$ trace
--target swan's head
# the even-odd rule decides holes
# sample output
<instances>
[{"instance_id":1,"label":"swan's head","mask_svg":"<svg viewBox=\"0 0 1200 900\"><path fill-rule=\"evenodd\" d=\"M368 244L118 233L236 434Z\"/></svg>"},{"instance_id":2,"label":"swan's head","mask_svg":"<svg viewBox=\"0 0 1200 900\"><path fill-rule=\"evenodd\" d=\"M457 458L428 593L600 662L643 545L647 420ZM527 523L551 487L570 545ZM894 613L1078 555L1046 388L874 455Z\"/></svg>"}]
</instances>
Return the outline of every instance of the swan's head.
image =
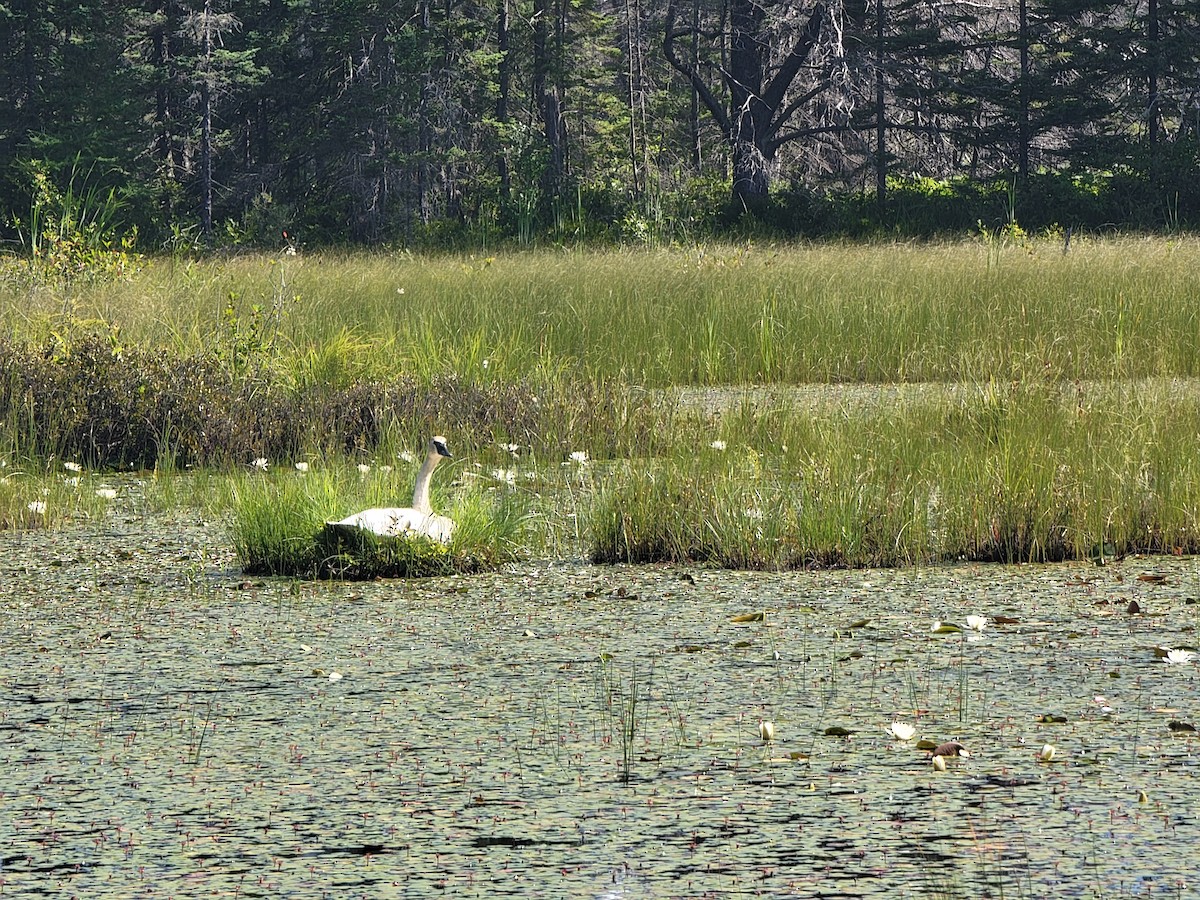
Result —
<instances>
[{"instance_id":1,"label":"swan's head","mask_svg":"<svg viewBox=\"0 0 1200 900\"><path fill-rule=\"evenodd\" d=\"M429 445L429 453L448 458L453 458L451 453L448 449L445 437L439 435L432 438Z\"/></svg>"}]
</instances>

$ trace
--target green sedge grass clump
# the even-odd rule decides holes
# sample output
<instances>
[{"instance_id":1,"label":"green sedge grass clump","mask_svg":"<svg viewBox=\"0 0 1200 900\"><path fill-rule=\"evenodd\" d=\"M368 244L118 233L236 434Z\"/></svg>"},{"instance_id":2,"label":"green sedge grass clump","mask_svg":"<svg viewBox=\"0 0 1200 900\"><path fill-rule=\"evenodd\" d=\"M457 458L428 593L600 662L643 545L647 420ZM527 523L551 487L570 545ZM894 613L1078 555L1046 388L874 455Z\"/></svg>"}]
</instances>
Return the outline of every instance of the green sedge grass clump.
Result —
<instances>
[{"instance_id":1,"label":"green sedge grass clump","mask_svg":"<svg viewBox=\"0 0 1200 900\"><path fill-rule=\"evenodd\" d=\"M361 580L379 577L424 577L495 569L517 555L525 520L524 509L515 495L473 489L459 492L445 510L458 523L451 543L445 544L424 538L386 539L365 533L347 536L324 529L323 523L366 507L399 506L394 497L407 495L399 477L351 475L344 466L339 469L276 474L255 473L244 477L232 492L234 545L244 572L251 574Z\"/></svg>"},{"instance_id":2,"label":"green sedge grass clump","mask_svg":"<svg viewBox=\"0 0 1200 900\"><path fill-rule=\"evenodd\" d=\"M693 433L691 450L681 447L671 457L629 467L602 490L592 512L592 558L598 562L692 562L730 567L775 569L820 566L885 566L954 561L1045 562L1140 553L1193 553L1200 550L1200 481L1193 440L1200 427L1200 400L1162 383L1093 387L1091 396L1056 386L1036 383L981 387L963 396L908 401L878 411L828 411L802 417L793 413L743 414L720 423L722 438L707 446Z\"/></svg>"}]
</instances>

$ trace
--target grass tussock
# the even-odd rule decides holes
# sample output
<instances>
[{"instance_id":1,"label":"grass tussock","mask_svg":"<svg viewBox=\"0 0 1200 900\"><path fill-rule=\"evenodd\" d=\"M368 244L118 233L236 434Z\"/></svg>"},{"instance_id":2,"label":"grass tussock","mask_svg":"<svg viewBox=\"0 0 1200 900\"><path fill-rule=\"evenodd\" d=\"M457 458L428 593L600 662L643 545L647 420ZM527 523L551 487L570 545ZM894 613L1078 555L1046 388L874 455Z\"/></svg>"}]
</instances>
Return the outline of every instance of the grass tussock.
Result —
<instances>
[{"instance_id":1,"label":"grass tussock","mask_svg":"<svg viewBox=\"0 0 1200 900\"><path fill-rule=\"evenodd\" d=\"M1194 438L1200 427L1200 396L1184 397L1159 385L1132 388L1089 400L1071 390L1021 384L985 387L964 398L920 402L870 415L836 413L822 417L754 415L723 424L724 450L696 440L693 451L628 469L600 493L592 516L592 558L599 562L691 562L741 568L789 568L819 566L886 566L951 561L1037 562L1109 557L1132 553L1194 553L1200 550L1200 473L1194 457Z\"/></svg>"},{"instance_id":2,"label":"grass tussock","mask_svg":"<svg viewBox=\"0 0 1200 900\"><path fill-rule=\"evenodd\" d=\"M365 533L348 537L325 530L322 523L364 508L398 505L395 498L412 489L392 473L354 475L343 469L303 473L254 474L243 477L233 493L233 542L245 573L314 578L365 579L380 577L425 577L494 569L515 557L526 521L525 509L516 494L471 488L458 491L444 511L458 523L450 545L423 538L387 539Z\"/></svg>"}]
</instances>

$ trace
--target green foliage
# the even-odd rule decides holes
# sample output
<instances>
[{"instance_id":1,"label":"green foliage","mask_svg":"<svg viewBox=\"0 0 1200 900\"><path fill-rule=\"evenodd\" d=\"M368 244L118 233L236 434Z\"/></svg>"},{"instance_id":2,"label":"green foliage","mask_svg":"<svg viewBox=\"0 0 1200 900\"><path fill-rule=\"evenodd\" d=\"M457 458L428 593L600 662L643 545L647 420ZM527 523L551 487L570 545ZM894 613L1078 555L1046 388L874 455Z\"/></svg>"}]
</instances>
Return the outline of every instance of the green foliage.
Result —
<instances>
[{"instance_id":1,"label":"green foliage","mask_svg":"<svg viewBox=\"0 0 1200 900\"><path fill-rule=\"evenodd\" d=\"M958 400L936 392L929 398L853 411L835 409L815 414L753 415L721 425L730 438L723 448L677 445L670 459L641 462L616 475L598 499L591 518L592 558L599 562L688 562L729 567L774 569L816 566L882 566L963 561L1040 562L1145 552L1193 553L1200 549L1200 491L1189 437L1200 427L1200 397L1179 398L1161 387L1112 392L1022 382L967 391Z\"/></svg>"},{"instance_id":2,"label":"green foliage","mask_svg":"<svg viewBox=\"0 0 1200 900\"><path fill-rule=\"evenodd\" d=\"M56 284L84 280L129 278L136 273L142 259L134 252L137 238L137 228L119 234L122 204L114 187L104 191L96 187L89 187L87 174L80 172L78 158L63 190L53 182L49 166L42 162L30 162L27 167L31 197L28 219L13 219L27 255L14 265L11 261L3 269L35 284Z\"/></svg>"},{"instance_id":3,"label":"green foliage","mask_svg":"<svg viewBox=\"0 0 1200 900\"><path fill-rule=\"evenodd\" d=\"M402 505L395 502L401 481L390 473L359 476L344 465L332 469L317 466L307 472L253 473L245 477L234 491L234 543L245 572L313 578L370 579L378 577L424 577L493 569L516 556L526 518L519 496L509 492L487 496L478 490L461 492L445 512L458 523L452 543L445 544L422 537L390 539L363 532L348 534L323 528L324 521L343 517L351 509Z\"/></svg>"}]
</instances>

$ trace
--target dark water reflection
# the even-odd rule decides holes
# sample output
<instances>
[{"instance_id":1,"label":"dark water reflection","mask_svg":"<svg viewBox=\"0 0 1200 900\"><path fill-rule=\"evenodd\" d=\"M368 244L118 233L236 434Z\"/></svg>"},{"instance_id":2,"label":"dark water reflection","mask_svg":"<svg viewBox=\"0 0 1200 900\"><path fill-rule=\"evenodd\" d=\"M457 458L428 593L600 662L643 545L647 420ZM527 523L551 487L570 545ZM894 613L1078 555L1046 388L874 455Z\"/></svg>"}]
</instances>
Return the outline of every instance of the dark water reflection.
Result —
<instances>
[{"instance_id":1,"label":"dark water reflection","mask_svg":"<svg viewBox=\"0 0 1200 900\"><path fill-rule=\"evenodd\" d=\"M615 898L724 896L887 897L1196 896L1197 776L1196 734L1169 730L1169 720L1200 724L1196 661L1170 666L1153 648L1194 646L1200 566L1192 559L1136 560L1109 567L978 567L906 571L760 574L634 569L549 565L463 579L345 585L245 582L233 568L221 529L175 525L162 530L5 535L0 634L0 880L11 895L380 897L434 895ZM961 740L974 754L936 773L924 753L885 733L894 717L917 725L918 737ZM933 619L962 623L968 614L1013 617L972 640L930 632ZM1040 764L1034 754L1047 741L1058 749L1054 761ZM761 609L766 621L735 625L729 618ZM773 721L777 740L764 746L757 726ZM1169 574L1164 585L1137 580L1149 570Z\"/></svg>"}]
</instances>

